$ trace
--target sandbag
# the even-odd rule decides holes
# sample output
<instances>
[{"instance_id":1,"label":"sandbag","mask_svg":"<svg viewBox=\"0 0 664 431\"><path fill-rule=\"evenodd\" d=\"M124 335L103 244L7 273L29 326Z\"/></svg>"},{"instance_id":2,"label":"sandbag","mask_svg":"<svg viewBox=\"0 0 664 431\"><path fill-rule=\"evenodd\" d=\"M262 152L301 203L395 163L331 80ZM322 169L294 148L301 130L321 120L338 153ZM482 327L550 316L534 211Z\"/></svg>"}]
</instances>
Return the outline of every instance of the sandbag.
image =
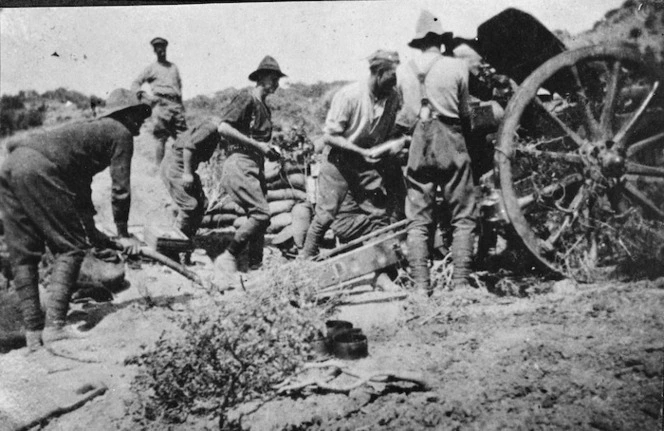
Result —
<instances>
[{"instance_id":1,"label":"sandbag","mask_svg":"<svg viewBox=\"0 0 664 431\"><path fill-rule=\"evenodd\" d=\"M278 201L268 202L270 215L271 217L283 213L290 212L294 205L296 204L296 200L280 200Z\"/></svg>"},{"instance_id":2,"label":"sandbag","mask_svg":"<svg viewBox=\"0 0 664 431\"><path fill-rule=\"evenodd\" d=\"M282 229L291 224L292 220L291 212L287 212L276 215L270 219L270 224L267 229L267 234L274 234L280 232Z\"/></svg>"},{"instance_id":3,"label":"sandbag","mask_svg":"<svg viewBox=\"0 0 664 431\"><path fill-rule=\"evenodd\" d=\"M235 214L210 214L203 217L201 224L202 227L211 228L231 226L233 223L239 216Z\"/></svg>"},{"instance_id":4,"label":"sandbag","mask_svg":"<svg viewBox=\"0 0 664 431\"><path fill-rule=\"evenodd\" d=\"M279 161L274 161L266 160L264 163L264 169L266 181L270 181L278 177L281 171L281 165Z\"/></svg>"},{"instance_id":5,"label":"sandbag","mask_svg":"<svg viewBox=\"0 0 664 431\"><path fill-rule=\"evenodd\" d=\"M267 198L268 202L283 200L288 200L292 199L298 201L307 201L307 194L305 191L294 189L280 189L278 190L268 190L267 194Z\"/></svg>"},{"instance_id":6,"label":"sandbag","mask_svg":"<svg viewBox=\"0 0 664 431\"><path fill-rule=\"evenodd\" d=\"M305 191L306 189L306 178L304 174L296 173L292 174L286 175L281 175L273 181L268 183L267 186L268 190L275 190L285 188L293 188Z\"/></svg>"},{"instance_id":7,"label":"sandbag","mask_svg":"<svg viewBox=\"0 0 664 431\"><path fill-rule=\"evenodd\" d=\"M246 216L243 216L236 218L234 222L233 221L233 226L235 229L239 229L247 220L247 218Z\"/></svg>"}]
</instances>

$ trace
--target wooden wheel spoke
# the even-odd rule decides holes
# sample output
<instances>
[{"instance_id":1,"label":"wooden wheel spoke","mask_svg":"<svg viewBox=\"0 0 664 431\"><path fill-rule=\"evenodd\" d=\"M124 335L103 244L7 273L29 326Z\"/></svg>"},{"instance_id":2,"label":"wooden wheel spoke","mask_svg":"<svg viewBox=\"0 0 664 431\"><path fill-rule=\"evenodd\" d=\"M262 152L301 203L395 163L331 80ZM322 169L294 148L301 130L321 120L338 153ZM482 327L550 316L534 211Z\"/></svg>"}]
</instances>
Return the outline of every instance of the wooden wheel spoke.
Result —
<instances>
[{"instance_id":1,"label":"wooden wheel spoke","mask_svg":"<svg viewBox=\"0 0 664 431\"><path fill-rule=\"evenodd\" d=\"M623 190L625 194L637 202L637 203L653 212L662 219L664 219L664 212L660 209L646 196L633 185L629 183L626 183Z\"/></svg>"},{"instance_id":2,"label":"wooden wheel spoke","mask_svg":"<svg viewBox=\"0 0 664 431\"><path fill-rule=\"evenodd\" d=\"M549 195L563 188L567 187L571 185L579 182L583 180L583 176L580 174L572 174L562 179L557 183L549 185L538 191L519 198L518 199L518 206L522 209L535 202L539 196L545 195Z\"/></svg>"},{"instance_id":3,"label":"wooden wheel spoke","mask_svg":"<svg viewBox=\"0 0 664 431\"><path fill-rule=\"evenodd\" d=\"M580 136L568 126L556 115L545 107L541 99L536 95L533 100L535 104L551 118L557 126L558 125L580 148L584 143L584 139Z\"/></svg>"},{"instance_id":4,"label":"wooden wheel spoke","mask_svg":"<svg viewBox=\"0 0 664 431\"><path fill-rule=\"evenodd\" d=\"M658 134L637 142L629 146L626 153L628 157L630 157L639 152L648 149L664 149L664 132Z\"/></svg>"},{"instance_id":5,"label":"wooden wheel spoke","mask_svg":"<svg viewBox=\"0 0 664 431\"><path fill-rule=\"evenodd\" d=\"M553 160L562 160L574 164L582 164L583 160L582 156L578 154L549 151L537 150L529 148L518 148L516 153L521 153L531 155L539 158Z\"/></svg>"},{"instance_id":6,"label":"wooden wheel spoke","mask_svg":"<svg viewBox=\"0 0 664 431\"><path fill-rule=\"evenodd\" d=\"M569 208L570 213L566 215L564 220L556 232L549 236L546 240L547 246L551 247L555 246L555 245L562 236L562 234L570 228L573 222L577 219L579 211L580 206L583 201L584 194L584 189L582 186L578 191L576 195L572 201Z\"/></svg>"},{"instance_id":7,"label":"wooden wheel spoke","mask_svg":"<svg viewBox=\"0 0 664 431\"><path fill-rule=\"evenodd\" d=\"M638 123L642 117L659 88L660 82L656 81L653 86L653 87L636 111L635 111L627 122L614 137L614 141L618 149L625 149L626 144Z\"/></svg>"},{"instance_id":8,"label":"wooden wheel spoke","mask_svg":"<svg viewBox=\"0 0 664 431\"><path fill-rule=\"evenodd\" d=\"M592 113L590 100L587 95L584 87L582 83L579 71L576 65L571 67L571 68L577 87L577 94L580 99L580 101L583 106L584 118L589 135L595 138L602 136L602 132L599 124Z\"/></svg>"},{"instance_id":9,"label":"wooden wheel spoke","mask_svg":"<svg viewBox=\"0 0 664 431\"><path fill-rule=\"evenodd\" d=\"M651 177L655 177L664 178L664 168L661 167L649 166L633 162L628 162L626 166L626 173L629 175L635 175Z\"/></svg>"},{"instance_id":10,"label":"wooden wheel spoke","mask_svg":"<svg viewBox=\"0 0 664 431\"><path fill-rule=\"evenodd\" d=\"M608 140L612 134L612 120L615 107L616 98L620 74L621 62L617 59L610 68L611 70L611 74L607 85L606 94L602 111L600 118L600 127L603 132L603 137Z\"/></svg>"}]
</instances>

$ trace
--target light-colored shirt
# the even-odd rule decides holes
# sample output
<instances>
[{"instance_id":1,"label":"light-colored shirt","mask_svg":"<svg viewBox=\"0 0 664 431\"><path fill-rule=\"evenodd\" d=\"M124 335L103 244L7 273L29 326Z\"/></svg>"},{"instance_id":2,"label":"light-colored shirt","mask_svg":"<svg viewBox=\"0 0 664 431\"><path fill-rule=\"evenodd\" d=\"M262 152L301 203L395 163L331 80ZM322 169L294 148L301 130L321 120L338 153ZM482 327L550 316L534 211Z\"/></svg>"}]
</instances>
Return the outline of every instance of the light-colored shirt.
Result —
<instances>
[{"instance_id":1,"label":"light-colored shirt","mask_svg":"<svg viewBox=\"0 0 664 431\"><path fill-rule=\"evenodd\" d=\"M156 62L149 65L132 83L131 89L134 93L138 93L141 89L142 84L146 83L150 84L153 93L157 95L162 94L172 96L182 97L182 85L179 71L176 65L170 62L160 63L162 62Z\"/></svg>"},{"instance_id":2,"label":"light-colored shirt","mask_svg":"<svg viewBox=\"0 0 664 431\"><path fill-rule=\"evenodd\" d=\"M431 52L425 52L413 61L421 73L428 72L425 79L426 97L435 102L434 106L439 107L443 116L454 119L458 119L462 117L468 118L470 112L468 103L469 99L468 87L469 75L467 63L463 60ZM398 87L403 99L403 106L397 118L397 124L410 128L415 124L421 105L422 96L419 79L410 64L406 63L399 67L397 78L398 82Z\"/></svg>"},{"instance_id":3,"label":"light-colored shirt","mask_svg":"<svg viewBox=\"0 0 664 431\"><path fill-rule=\"evenodd\" d=\"M372 95L367 80L350 84L342 88L334 95L325 123L324 132L331 135L342 136L353 143L363 148L370 148L384 141L392 129L400 106L400 99L398 93L394 90L384 97L379 99Z\"/></svg>"}]
</instances>

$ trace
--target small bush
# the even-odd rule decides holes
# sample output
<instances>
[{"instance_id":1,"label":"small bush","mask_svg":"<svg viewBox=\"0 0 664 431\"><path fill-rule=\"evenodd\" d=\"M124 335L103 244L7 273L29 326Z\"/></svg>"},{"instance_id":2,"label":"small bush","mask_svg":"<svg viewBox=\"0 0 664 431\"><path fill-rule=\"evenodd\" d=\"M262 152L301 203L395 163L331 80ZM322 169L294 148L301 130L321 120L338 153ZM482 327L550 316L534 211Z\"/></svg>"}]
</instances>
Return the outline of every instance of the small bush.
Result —
<instances>
[{"instance_id":1,"label":"small bush","mask_svg":"<svg viewBox=\"0 0 664 431\"><path fill-rule=\"evenodd\" d=\"M0 136L5 136L10 135L20 130L24 130L42 125L44 120L46 109L46 105L42 105L35 108L30 108L26 107L21 95L15 96L4 95L0 100Z\"/></svg>"},{"instance_id":2,"label":"small bush","mask_svg":"<svg viewBox=\"0 0 664 431\"><path fill-rule=\"evenodd\" d=\"M153 348L129 362L139 364L142 369L132 386L141 407L132 412L136 421L154 425L153 421L169 423L183 422L190 415L209 417L213 415L218 416L222 430L234 427L225 420L228 409L242 403L268 397L276 393L274 385L283 381L311 356L310 342L319 336L324 312L316 306L312 295L316 286L314 268L298 263L267 270L264 286L251 291L237 302L218 302L211 309L192 312L179 323L184 335L174 338L162 337Z\"/></svg>"}]
</instances>

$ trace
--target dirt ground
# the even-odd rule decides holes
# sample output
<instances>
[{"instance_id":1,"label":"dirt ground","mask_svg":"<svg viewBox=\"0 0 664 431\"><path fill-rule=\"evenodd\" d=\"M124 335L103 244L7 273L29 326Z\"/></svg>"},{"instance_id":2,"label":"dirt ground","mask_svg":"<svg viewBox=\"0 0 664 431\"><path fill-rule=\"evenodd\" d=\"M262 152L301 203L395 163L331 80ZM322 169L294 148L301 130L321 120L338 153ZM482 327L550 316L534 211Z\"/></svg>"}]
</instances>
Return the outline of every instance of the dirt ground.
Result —
<instances>
[{"instance_id":1,"label":"dirt ground","mask_svg":"<svg viewBox=\"0 0 664 431\"><path fill-rule=\"evenodd\" d=\"M346 394L312 393L306 396L276 398L243 419L243 428L254 430L417 430L421 429L508 430L588 429L593 430L661 430L664 383L664 277L655 280L619 281L580 285L568 280L554 281L532 280L524 297L482 288L447 292L432 300L411 292L407 300L340 307L338 316L362 328L369 341L369 357L347 363L350 369L362 372L390 369L423 373L432 388L423 392L410 383L364 385ZM160 336L176 330L175 317L200 308L206 296L182 276L153 264L143 263L140 268L127 268L128 289L118 294L111 303L74 305L69 320L85 322L88 339L59 342L61 348L96 362L84 363L64 359L55 376L63 381L78 378L103 381L110 390L73 411L52 419L40 427L46 430L98 430L137 429L125 411L132 398L129 386L138 369L124 361L152 344ZM130 224L138 226L145 222L169 222L168 201L155 169L145 157L149 150L137 150L133 174L134 194ZM104 172L95 181L93 197L103 222L110 220L108 207L110 181ZM205 276L211 273L211 260L202 252L195 253L193 270ZM172 429L214 429L216 421L193 420ZM17 357L23 353L20 348L0 356ZM267 259L280 259L276 252L268 251ZM240 292L232 292L227 295L229 302Z\"/></svg>"}]
</instances>

